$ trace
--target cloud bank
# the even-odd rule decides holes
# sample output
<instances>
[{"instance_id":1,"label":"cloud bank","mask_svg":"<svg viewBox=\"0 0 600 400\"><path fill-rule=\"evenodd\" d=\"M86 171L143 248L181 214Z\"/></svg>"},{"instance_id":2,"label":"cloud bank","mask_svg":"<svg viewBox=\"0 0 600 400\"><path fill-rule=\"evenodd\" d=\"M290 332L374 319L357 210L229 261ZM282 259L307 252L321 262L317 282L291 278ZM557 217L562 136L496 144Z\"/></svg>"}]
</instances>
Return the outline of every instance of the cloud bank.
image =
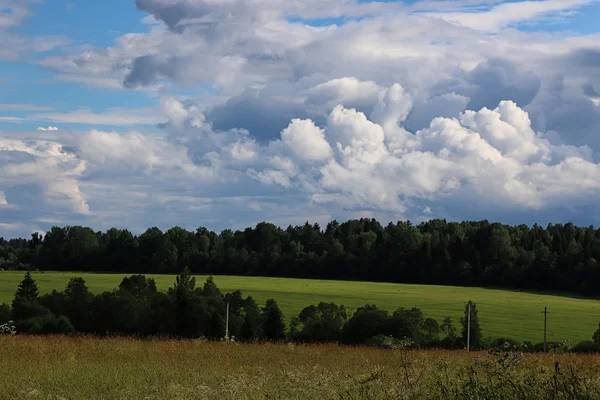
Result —
<instances>
[{"instance_id":1,"label":"cloud bank","mask_svg":"<svg viewBox=\"0 0 600 400\"><path fill-rule=\"evenodd\" d=\"M101 229L116 225L141 230L150 226L205 225L215 229L238 228L264 220L282 224L368 216L386 220L408 218L417 221L433 218L501 220L508 223L561 222L598 223L597 199L600 192L600 68L599 34L572 35L519 30L517 25L546 18L558 21L594 2L550 0L537 2L419 2L409 5L400 2L312 1L298 3L281 1L136 0L136 7L149 15L148 32L120 35L112 47L60 52L40 59L37 63L61 80L122 91L142 90L154 99L155 107L139 109L111 108L102 112L81 106L69 112L43 112L19 118L54 123L87 123L98 128L85 131L55 130L52 126L28 133L0 132L0 188L15 208L11 217L0 209L8 224L46 228L49 220L89 224ZM134 127L154 124L154 130ZM101 126L120 126L115 131Z\"/></svg>"}]
</instances>

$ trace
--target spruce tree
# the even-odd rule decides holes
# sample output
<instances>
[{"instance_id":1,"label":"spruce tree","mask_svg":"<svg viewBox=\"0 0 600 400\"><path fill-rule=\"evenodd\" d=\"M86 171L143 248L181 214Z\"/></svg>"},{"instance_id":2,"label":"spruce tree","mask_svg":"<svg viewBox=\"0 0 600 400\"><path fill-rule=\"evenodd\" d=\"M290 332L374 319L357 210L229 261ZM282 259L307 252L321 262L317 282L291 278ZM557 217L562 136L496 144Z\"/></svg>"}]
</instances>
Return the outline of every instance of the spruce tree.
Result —
<instances>
[{"instance_id":1,"label":"spruce tree","mask_svg":"<svg viewBox=\"0 0 600 400\"><path fill-rule=\"evenodd\" d=\"M30 300L30 301L38 299L39 293L37 285L35 281L32 277L28 270L18 287L15 297L26 300Z\"/></svg>"},{"instance_id":2,"label":"spruce tree","mask_svg":"<svg viewBox=\"0 0 600 400\"><path fill-rule=\"evenodd\" d=\"M40 316L45 314L49 311L41 306L38 299L39 291L36 283L29 271L28 271L19 285L12 304L12 316L15 321L19 321L34 317Z\"/></svg>"},{"instance_id":3,"label":"spruce tree","mask_svg":"<svg viewBox=\"0 0 600 400\"><path fill-rule=\"evenodd\" d=\"M195 277L193 277L190 270L186 267L182 273L176 277L175 286L169 291L173 294L175 309L175 329L177 334L181 336L189 336L190 333L188 328L190 308L191 308L191 297L194 291L196 282Z\"/></svg>"},{"instance_id":4,"label":"spruce tree","mask_svg":"<svg viewBox=\"0 0 600 400\"><path fill-rule=\"evenodd\" d=\"M283 314L279 308L276 301L270 298L263 309L262 315L263 323L262 327L264 338L272 340L281 340L285 338L286 334L286 327Z\"/></svg>"}]
</instances>

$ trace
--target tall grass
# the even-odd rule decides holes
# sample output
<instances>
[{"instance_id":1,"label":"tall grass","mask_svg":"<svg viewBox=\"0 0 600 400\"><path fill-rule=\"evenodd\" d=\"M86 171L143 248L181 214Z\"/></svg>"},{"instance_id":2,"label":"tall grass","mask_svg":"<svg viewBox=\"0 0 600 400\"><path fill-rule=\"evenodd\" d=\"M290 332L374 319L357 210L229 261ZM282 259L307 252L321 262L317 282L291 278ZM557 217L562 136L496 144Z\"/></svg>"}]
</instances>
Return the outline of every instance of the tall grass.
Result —
<instances>
[{"instance_id":1,"label":"tall grass","mask_svg":"<svg viewBox=\"0 0 600 400\"><path fill-rule=\"evenodd\" d=\"M368 348L350 348L331 345L309 346L260 344L216 343L189 341L81 338L16 336L0 336L0 399L271 399L591 399L600 398L600 357L575 355L523 355L516 353L501 353L497 354L438 351L401 352Z\"/></svg>"}]
</instances>

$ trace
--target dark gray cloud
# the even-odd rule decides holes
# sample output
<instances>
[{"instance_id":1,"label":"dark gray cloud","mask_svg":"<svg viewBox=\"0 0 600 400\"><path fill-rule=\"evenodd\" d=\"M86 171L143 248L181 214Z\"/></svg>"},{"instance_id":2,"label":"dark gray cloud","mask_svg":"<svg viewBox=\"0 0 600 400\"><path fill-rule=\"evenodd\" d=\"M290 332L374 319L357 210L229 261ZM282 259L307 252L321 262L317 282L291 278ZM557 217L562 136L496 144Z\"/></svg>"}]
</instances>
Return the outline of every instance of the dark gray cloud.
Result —
<instances>
[{"instance_id":1,"label":"dark gray cloud","mask_svg":"<svg viewBox=\"0 0 600 400\"><path fill-rule=\"evenodd\" d=\"M587 49L582 49L574 51L569 57L569 61L574 64L581 67L592 68L600 68L600 49L595 48L589 48Z\"/></svg>"},{"instance_id":2,"label":"dark gray cloud","mask_svg":"<svg viewBox=\"0 0 600 400\"><path fill-rule=\"evenodd\" d=\"M161 67L161 64L157 57L153 55L146 55L137 58L133 61L131 71L126 75L123 83L126 88L135 88L139 86L149 86L157 81Z\"/></svg>"},{"instance_id":3,"label":"dark gray cloud","mask_svg":"<svg viewBox=\"0 0 600 400\"><path fill-rule=\"evenodd\" d=\"M438 95L453 92L470 98L468 109L478 110L484 107L491 108L495 107L500 101L509 99L515 102L521 107L526 106L535 98L541 88L541 79L535 72L525 70L510 60L502 58L489 58L472 70L467 72L457 71L454 78L441 82L434 87L433 92Z\"/></svg>"},{"instance_id":4,"label":"dark gray cloud","mask_svg":"<svg viewBox=\"0 0 600 400\"><path fill-rule=\"evenodd\" d=\"M428 127L432 120L437 117L443 117L452 118L456 117L467 108L467 106L470 101L469 97L453 93L447 93L427 100L415 103L414 107L403 126L411 132L415 132L421 129Z\"/></svg>"},{"instance_id":5,"label":"dark gray cloud","mask_svg":"<svg viewBox=\"0 0 600 400\"><path fill-rule=\"evenodd\" d=\"M180 1L167 3L163 1L153 0L134 0L137 8L152 15L157 19L164 22L171 28L175 27L182 20L190 17L190 13L192 9L189 2L182 2Z\"/></svg>"},{"instance_id":6,"label":"dark gray cloud","mask_svg":"<svg viewBox=\"0 0 600 400\"><path fill-rule=\"evenodd\" d=\"M207 113L207 119L212 122L213 126L216 130L227 130L235 128L242 128L247 130L260 141L265 141L277 138L282 130L287 127L292 118L304 118L308 117L303 105L286 98L274 98L255 90L247 90L240 95L229 99L225 104L215 107Z\"/></svg>"},{"instance_id":7,"label":"dark gray cloud","mask_svg":"<svg viewBox=\"0 0 600 400\"><path fill-rule=\"evenodd\" d=\"M597 93L593 85L588 83L583 86L583 89L584 95L592 97L600 97L600 94Z\"/></svg>"},{"instance_id":8,"label":"dark gray cloud","mask_svg":"<svg viewBox=\"0 0 600 400\"><path fill-rule=\"evenodd\" d=\"M580 146L588 146L596 151L600 151L600 107L593 103L585 94L579 90L566 88L563 76L559 75L547 80L536 101L526 108L532 120L533 127L539 131L552 131L557 132L565 143Z\"/></svg>"}]
</instances>

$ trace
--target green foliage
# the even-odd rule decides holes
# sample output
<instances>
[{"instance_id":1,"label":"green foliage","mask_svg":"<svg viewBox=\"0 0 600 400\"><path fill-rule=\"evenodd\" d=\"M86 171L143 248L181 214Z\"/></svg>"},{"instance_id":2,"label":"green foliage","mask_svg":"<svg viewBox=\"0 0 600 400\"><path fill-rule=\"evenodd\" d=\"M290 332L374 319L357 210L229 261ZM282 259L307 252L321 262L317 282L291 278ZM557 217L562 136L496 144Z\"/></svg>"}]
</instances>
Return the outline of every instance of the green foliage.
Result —
<instances>
[{"instance_id":1,"label":"green foliage","mask_svg":"<svg viewBox=\"0 0 600 400\"><path fill-rule=\"evenodd\" d=\"M265 307L262 310L262 333L264 338L270 340L283 340L286 336L286 327L283 314L280 309L276 301L272 299L266 301Z\"/></svg>"},{"instance_id":2,"label":"green foliage","mask_svg":"<svg viewBox=\"0 0 600 400\"><path fill-rule=\"evenodd\" d=\"M89 322L89 305L91 301L91 295L83 278L78 277L70 280L64 292L64 309L62 313L58 313L67 316L76 330L84 332L88 330Z\"/></svg>"},{"instance_id":3,"label":"green foliage","mask_svg":"<svg viewBox=\"0 0 600 400\"><path fill-rule=\"evenodd\" d=\"M482 330L480 325L477 307L475 303L471 301L470 324L470 344L471 348L476 349L480 348L482 344ZM469 312L469 306L466 302L464 312L464 317L461 318L462 332L462 338L466 346L467 339L467 335L469 322L468 318Z\"/></svg>"},{"instance_id":4,"label":"green foliage","mask_svg":"<svg viewBox=\"0 0 600 400\"><path fill-rule=\"evenodd\" d=\"M359 344L364 343L369 339L379 334L387 334L388 332L389 312L379 309L374 305L368 304L359 308L348 321L344 327L342 334L343 342L350 344Z\"/></svg>"},{"instance_id":5,"label":"green foliage","mask_svg":"<svg viewBox=\"0 0 600 400\"><path fill-rule=\"evenodd\" d=\"M396 338L392 336L378 335L366 341L366 345L377 347L389 349L411 349L417 347L416 343L411 339L406 337L402 338Z\"/></svg>"},{"instance_id":6,"label":"green foliage","mask_svg":"<svg viewBox=\"0 0 600 400\"><path fill-rule=\"evenodd\" d=\"M488 349L489 352L509 352L509 351L526 353L536 351L543 352L543 345L537 350L535 346L531 342L526 342L522 343L512 338L506 338L503 337L499 338L488 338L484 339L482 344L482 348Z\"/></svg>"},{"instance_id":7,"label":"green foliage","mask_svg":"<svg viewBox=\"0 0 600 400\"><path fill-rule=\"evenodd\" d=\"M441 326L440 327L440 331L450 338L455 338L456 336L456 329L453 322L452 318L448 317L446 317L443 321Z\"/></svg>"},{"instance_id":8,"label":"green foliage","mask_svg":"<svg viewBox=\"0 0 600 400\"><path fill-rule=\"evenodd\" d=\"M19 321L40 316L47 314L49 312L48 309L41 305L37 299L32 300L28 300L20 297L16 297L12 304L12 317L14 321Z\"/></svg>"},{"instance_id":9,"label":"green foliage","mask_svg":"<svg viewBox=\"0 0 600 400\"><path fill-rule=\"evenodd\" d=\"M438 339L441 330L439 323L435 319L431 318L426 318L420 325L420 337L426 342L431 342Z\"/></svg>"},{"instance_id":10,"label":"green foliage","mask_svg":"<svg viewBox=\"0 0 600 400\"><path fill-rule=\"evenodd\" d=\"M302 310L293 326L290 333L290 337L294 340L305 342L336 342L340 340L343 328L348 318L346 310L343 306L338 306L333 303L327 303L321 302L316 306L312 305L307 307Z\"/></svg>"},{"instance_id":11,"label":"green foliage","mask_svg":"<svg viewBox=\"0 0 600 400\"><path fill-rule=\"evenodd\" d=\"M12 320L12 311L9 305L3 303L1 304L0 305L0 323Z\"/></svg>"},{"instance_id":12,"label":"green foliage","mask_svg":"<svg viewBox=\"0 0 600 400\"><path fill-rule=\"evenodd\" d=\"M569 351L571 347L570 341L568 340L560 340L562 341L554 342L548 342L547 345L548 351L551 353L560 354L565 353Z\"/></svg>"},{"instance_id":13,"label":"green foliage","mask_svg":"<svg viewBox=\"0 0 600 400\"><path fill-rule=\"evenodd\" d=\"M392 336L402 338L409 338L416 342L423 343L432 340L438 336L439 330L439 326L436 321L429 321L427 325L425 325L425 321L421 310L417 308L407 309L400 307L391 315L391 317L387 323L388 328L387 330Z\"/></svg>"},{"instance_id":14,"label":"green foliage","mask_svg":"<svg viewBox=\"0 0 600 400\"><path fill-rule=\"evenodd\" d=\"M74 328L68 318L62 315L58 316L51 313L47 313L40 316L17 322L17 331L32 335L63 334L70 334L74 332Z\"/></svg>"},{"instance_id":15,"label":"green foliage","mask_svg":"<svg viewBox=\"0 0 600 400\"><path fill-rule=\"evenodd\" d=\"M571 348L571 352L578 353L600 353L600 344L590 341L583 341Z\"/></svg>"},{"instance_id":16,"label":"green foliage","mask_svg":"<svg viewBox=\"0 0 600 400\"><path fill-rule=\"evenodd\" d=\"M136 297L143 297L151 293L157 293L157 288L154 279L150 278L147 278L143 275L139 274L137 275L133 275L129 277L125 277L119 285L119 291L127 291Z\"/></svg>"},{"instance_id":17,"label":"green foliage","mask_svg":"<svg viewBox=\"0 0 600 400\"><path fill-rule=\"evenodd\" d=\"M592 338L594 343L599 344L600 344L600 322L598 325L598 330L594 333Z\"/></svg>"},{"instance_id":18,"label":"green foliage","mask_svg":"<svg viewBox=\"0 0 600 400\"><path fill-rule=\"evenodd\" d=\"M39 295L39 291L37 285L35 281L32 277L30 272L27 271L16 292L15 297L20 299L32 301L37 299Z\"/></svg>"},{"instance_id":19,"label":"green foliage","mask_svg":"<svg viewBox=\"0 0 600 400\"><path fill-rule=\"evenodd\" d=\"M592 283L600 280L600 230L592 227L576 227L572 224L551 224L546 227L510 226L486 221L454 223L443 220L431 220L415 226L408 221L401 221L383 226L373 218L341 222L331 221L324 230L317 224L305 224L282 229L272 224L263 222L242 231L226 230L218 234L200 226L194 233L176 226L164 232L155 227L136 237L126 230L110 229L104 233L84 227L54 227L42 238L35 234L31 239L0 240L0 268L12 269L23 268L66 271L96 271L160 273L177 273L187 266L195 273L211 274L275 276L379 281L470 286L497 286L521 289L577 292L587 296L600 294L600 288Z\"/></svg>"},{"instance_id":20,"label":"green foliage","mask_svg":"<svg viewBox=\"0 0 600 400\"><path fill-rule=\"evenodd\" d=\"M243 298L241 291L237 290L232 293L229 293L224 296L224 301L230 304L229 330L230 336L234 336L237 340L244 341L250 341L262 337L262 318L261 311L259 307L252 297Z\"/></svg>"},{"instance_id":21,"label":"green foliage","mask_svg":"<svg viewBox=\"0 0 600 400\"><path fill-rule=\"evenodd\" d=\"M195 278L191 274L190 270L186 267L182 273L176 277L174 287L169 292L174 302L175 308L175 330L176 334L185 337L194 337L196 332L195 326L198 322L196 316L203 312L194 301Z\"/></svg>"}]
</instances>

